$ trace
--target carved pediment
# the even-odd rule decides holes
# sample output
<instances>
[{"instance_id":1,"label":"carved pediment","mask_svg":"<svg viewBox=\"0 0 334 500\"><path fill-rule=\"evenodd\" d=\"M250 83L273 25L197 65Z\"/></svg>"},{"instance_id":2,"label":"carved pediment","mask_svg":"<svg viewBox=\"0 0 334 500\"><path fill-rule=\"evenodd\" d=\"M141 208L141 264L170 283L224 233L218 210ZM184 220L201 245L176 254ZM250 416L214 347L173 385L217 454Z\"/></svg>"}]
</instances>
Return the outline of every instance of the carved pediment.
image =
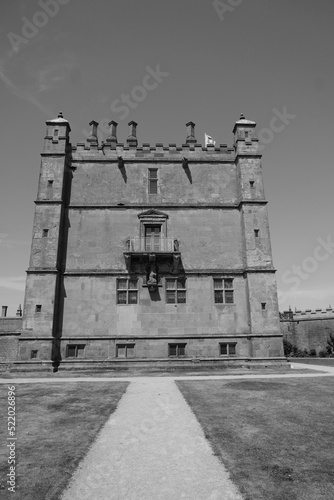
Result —
<instances>
[{"instance_id":1,"label":"carved pediment","mask_svg":"<svg viewBox=\"0 0 334 500\"><path fill-rule=\"evenodd\" d=\"M153 218L160 219L168 219L168 214L165 213L158 210L152 209L150 209L146 211L139 214L138 217L140 220L143 219L155 219Z\"/></svg>"}]
</instances>

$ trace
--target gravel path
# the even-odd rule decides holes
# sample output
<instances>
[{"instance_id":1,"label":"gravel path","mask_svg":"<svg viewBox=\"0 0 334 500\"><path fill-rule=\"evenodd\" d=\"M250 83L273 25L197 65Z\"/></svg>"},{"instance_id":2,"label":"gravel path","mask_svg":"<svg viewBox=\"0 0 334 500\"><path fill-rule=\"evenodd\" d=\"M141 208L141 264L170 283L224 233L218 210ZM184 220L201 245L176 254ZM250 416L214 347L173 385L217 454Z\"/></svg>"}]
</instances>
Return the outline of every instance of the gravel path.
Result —
<instances>
[{"instance_id":1,"label":"gravel path","mask_svg":"<svg viewBox=\"0 0 334 500\"><path fill-rule=\"evenodd\" d=\"M105 426L75 473L68 488L62 496L62 500L102 500L106 499L129 500L176 500L181 499L202 500L242 500L242 496L229 478L227 471L212 451L197 420L172 379L160 378L148 378L144 379L133 379L117 408Z\"/></svg>"},{"instance_id":2,"label":"gravel path","mask_svg":"<svg viewBox=\"0 0 334 500\"><path fill-rule=\"evenodd\" d=\"M297 363L291 362L291 368L294 369L305 369L320 370L326 372L327 374L334 375L334 366L319 365L315 364L314 365L305 363Z\"/></svg>"}]
</instances>

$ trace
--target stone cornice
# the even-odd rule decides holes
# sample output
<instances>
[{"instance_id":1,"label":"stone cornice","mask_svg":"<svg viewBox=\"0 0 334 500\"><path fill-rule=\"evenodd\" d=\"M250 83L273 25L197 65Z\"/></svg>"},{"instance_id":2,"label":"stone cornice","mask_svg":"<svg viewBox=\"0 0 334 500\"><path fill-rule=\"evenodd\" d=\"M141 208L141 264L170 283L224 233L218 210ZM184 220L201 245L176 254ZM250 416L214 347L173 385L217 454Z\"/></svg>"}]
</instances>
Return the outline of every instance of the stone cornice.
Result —
<instances>
[{"instance_id":1,"label":"stone cornice","mask_svg":"<svg viewBox=\"0 0 334 500\"><path fill-rule=\"evenodd\" d=\"M235 157L236 164L239 158L256 158L261 159L263 155L258 153L252 152L246 153L248 152L244 152L242 153L237 153Z\"/></svg>"},{"instance_id":2,"label":"stone cornice","mask_svg":"<svg viewBox=\"0 0 334 500\"><path fill-rule=\"evenodd\" d=\"M61 272L58 269L54 268L30 268L26 270L27 275L28 274L57 274Z\"/></svg>"},{"instance_id":3,"label":"stone cornice","mask_svg":"<svg viewBox=\"0 0 334 500\"><path fill-rule=\"evenodd\" d=\"M76 336L66 337L38 336L31 336L25 337L21 335L18 341L30 341L43 340L52 341L56 340L65 341L74 341L103 340L125 341L138 340L174 340L190 339L213 338L223 339L236 338L245 338L249 339L254 338L282 337L284 335L280 333L259 334L253 333L225 333L207 334L192 335L188 334L153 336L130 335L124 336L117 336L113 335L109 336ZM149 358L135 358L135 360L146 360ZM86 361L83 357L80 361ZM234 358L241 359L236 357Z\"/></svg>"},{"instance_id":4,"label":"stone cornice","mask_svg":"<svg viewBox=\"0 0 334 500\"><path fill-rule=\"evenodd\" d=\"M65 203L61 200L38 200L38 199L33 202L37 205L40 204L57 205L61 205Z\"/></svg>"},{"instance_id":5,"label":"stone cornice","mask_svg":"<svg viewBox=\"0 0 334 500\"><path fill-rule=\"evenodd\" d=\"M75 204L72 203L68 205L68 209L75 210L87 210L98 209L102 210L109 209L126 210L130 209L141 210L146 210L155 208L165 210L200 209L204 210L213 209L217 210L226 209L232 209L239 210L244 205L265 205L269 202L265 200L243 200L235 203L209 204L205 204L201 205L199 204L169 205L157 203L147 204L99 204L101 205L93 204L89 205Z\"/></svg>"},{"instance_id":6,"label":"stone cornice","mask_svg":"<svg viewBox=\"0 0 334 500\"><path fill-rule=\"evenodd\" d=\"M181 168L182 161L184 157L184 152L180 152L178 159L173 156L166 155L160 156L153 156L155 157L148 156L124 157L123 160L125 164L134 163L179 163ZM189 156L187 158L189 164L194 163L210 163L208 164L217 163L223 163L234 164L235 162L234 156L228 156L230 157L222 156L217 158L200 156L201 157ZM74 168L76 163L109 163L118 164L118 157L108 157L110 156L102 157L89 156L81 158L71 158L71 167Z\"/></svg>"},{"instance_id":7,"label":"stone cornice","mask_svg":"<svg viewBox=\"0 0 334 500\"><path fill-rule=\"evenodd\" d=\"M194 275L196 276L201 275L213 276L211 275L219 276L223 276L242 275L248 273L275 273L276 269L272 267L270 268L260 267L255 268L247 268L243 269L241 268L233 269L229 268L219 269L185 269L181 271L189 276ZM127 276L130 274L136 274L140 275L143 273L128 273L128 271L124 269L114 270L109 269L104 270L88 269L87 270L81 269L68 269L63 273L65 277L66 276ZM234 304L227 304L232 306L236 304Z\"/></svg>"},{"instance_id":8,"label":"stone cornice","mask_svg":"<svg viewBox=\"0 0 334 500\"><path fill-rule=\"evenodd\" d=\"M43 157L48 156L64 157L68 155L68 152L59 152L51 151L49 152L42 152L39 154Z\"/></svg>"}]
</instances>

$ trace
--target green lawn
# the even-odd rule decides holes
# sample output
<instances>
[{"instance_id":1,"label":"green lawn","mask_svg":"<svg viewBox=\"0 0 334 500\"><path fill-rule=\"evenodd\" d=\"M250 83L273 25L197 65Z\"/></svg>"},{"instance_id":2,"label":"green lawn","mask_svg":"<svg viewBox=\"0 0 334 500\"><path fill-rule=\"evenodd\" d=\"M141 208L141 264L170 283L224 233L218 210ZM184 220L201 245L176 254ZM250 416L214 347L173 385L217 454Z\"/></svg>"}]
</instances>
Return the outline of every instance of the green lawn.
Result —
<instances>
[{"instance_id":1,"label":"green lawn","mask_svg":"<svg viewBox=\"0 0 334 500\"><path fill-rule=\"evenodd\" d=\"M17 436L16 448L17 462L17 488L15 493L9 492L6 475L9 471L7 443L7 385L0 385L0 394L1 398L0 413L2 429L0 444L0 499L5 500L9 499L22 500L56 500L67 485L80 460L84 457L97 434L115 409L128 384L127 382L70 382L72 383L26 384L16 384L16 414Z\"/></svg>"},{"instance_id":2,"label":"green lawn","mask_svg":"<svg viewBox=\"0 0 334 500\"><path fill-rule=\"evenodd\" d=\"M325 377L312 379L272 379L232 381L178 381L177 384L202 426L215 452L222 460L246 500L334 500L334 461L333 440L334 426L333 413L334 379Z\"/></svg>"}]
</instances>

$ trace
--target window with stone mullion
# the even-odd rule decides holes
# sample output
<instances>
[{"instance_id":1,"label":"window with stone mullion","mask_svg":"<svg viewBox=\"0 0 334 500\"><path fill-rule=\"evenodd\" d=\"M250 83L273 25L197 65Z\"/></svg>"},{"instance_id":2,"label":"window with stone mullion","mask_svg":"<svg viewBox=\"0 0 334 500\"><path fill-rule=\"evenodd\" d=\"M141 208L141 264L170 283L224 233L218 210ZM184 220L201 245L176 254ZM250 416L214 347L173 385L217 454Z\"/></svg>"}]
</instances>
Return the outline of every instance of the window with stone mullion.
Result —
<instances>
[{"instance_id":1,"label":"window with stone mullion","mask_svg":"<svg viewBox=\"0 0 334 500\"><path fill-rule=\"evenodd\" d=\"M138 300L138 280L133 278L132 279L122 278L117 279L117 304L137 304Z\"/></svg>"},{"instance_id":2,"label":"window with stone mullion","mask_svg":"<svg viewBox=\"0 0 334 500\"><path fill-rule=\"evenodd\" d=\"M185 278L180 277L178 278L166 278L166 299L167 303L186 303L186 285Z\"/></svg>"},{"instance_id":3,"label":"window with stone mullion","mask_svg":"<svg viewBox=\"0 0 334 500\"><path fill-rule=\"evenodd\" d=\"M233 282L233 278L214 278L214 297L215 303L223 303L230 304L234 303L234 295Z\"/></svg>"}]
</instances>

